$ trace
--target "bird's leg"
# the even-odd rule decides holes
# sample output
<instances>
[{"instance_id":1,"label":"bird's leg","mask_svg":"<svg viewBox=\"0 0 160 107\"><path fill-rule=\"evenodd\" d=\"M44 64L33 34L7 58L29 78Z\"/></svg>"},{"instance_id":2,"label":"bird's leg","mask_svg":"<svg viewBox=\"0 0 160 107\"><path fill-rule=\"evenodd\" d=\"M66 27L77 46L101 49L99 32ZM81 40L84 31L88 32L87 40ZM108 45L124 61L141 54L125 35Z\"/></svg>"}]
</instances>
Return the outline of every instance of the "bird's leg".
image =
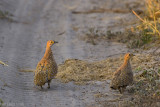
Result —
<instances>
[{"instance_id":1,"label":"bird's leg","mask_svg":"<svg viewBox=\"0 0 160 107\"><path fill-rule=\"evenodd\" d=\"M123 93L125 89L125 87L119 87L118 89L121 94L123 94Z\"/></svg>"},{"instance_id":2,"label":"bird's leg","mask_svg":"<svg viewBox=\"0 0 160 107\"><path fill-rule=\"evenodd\" d=\"M125 90L125 87L121 87L122 94Z\"/></svg>"},{"instance_id":3,"label":"bird's leg","mask_svg":"<svg viewBox=\"0 0 160 107\"><path fill-rule=\"evenodd\" d=\"M48 80L48 90L50 87L50 82L52 81Z\"/></svg>"},{"instance_id":4,"label":"bird's leg","mask_svg":"<svg viewBox=\"0 0 160 107\"><path fill-rule=\"evenodd\" d=\"M48 90L50 87L50 82L48 82Z\"/></svg>"},{"instance_id":5,"label":"bird's leg","mask_svg":"<svg viewBox=\"0 0 160 107\"><path fill-rule=\"evenodd\" d=\"M119 87L118 89L121 95L123 92L123 91L122 87Z\"/></svg>"},{"instance_id":6,"label":"bird's leg","mask_svg":"<svg viewBox=\"0 0 160 107\"><path fill-rule=\"evenodd\" d=\"M122 95L121 91L121 87L118 87L118 89L120 93L120 94L115 93L117 94L112 93L114 94L112 95L119 96L121 97Z\"/></svg>"},{"instance_id":7,"label":"bird's leg","mask_svg":"<svg viewBox=\"0 0 160 107\"><path fill-rule=\"evenodd\" d=\"M43 89L42 85L41 88L42 89Z\"/></svg>"}]
</instances>

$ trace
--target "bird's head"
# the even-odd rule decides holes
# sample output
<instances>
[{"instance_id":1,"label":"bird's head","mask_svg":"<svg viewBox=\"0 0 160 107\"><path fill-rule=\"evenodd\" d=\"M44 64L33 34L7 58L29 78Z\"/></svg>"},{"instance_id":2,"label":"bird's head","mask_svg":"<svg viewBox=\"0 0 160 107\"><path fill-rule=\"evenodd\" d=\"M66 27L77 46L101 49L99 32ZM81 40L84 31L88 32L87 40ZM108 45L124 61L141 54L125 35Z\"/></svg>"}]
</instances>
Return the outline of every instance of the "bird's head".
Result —
<instances>
[{"instance_id":1,"label":"bird's head","mask_svg":"<svg viewBox=\"0 0 160 107\"><path fill-rule=\"evenodd\" d=\"M134 54L130 53L126 53L124 57L125 60L128 60L134 56L136 56Z\"/></svg>"},{"instance_id":2,"label":"bird's head","mask_svg":"<svg viewBox=\"0 0 160 107\"><path fill-rule=\"evenodd\" d=\"M48 41L47 42L47 47L50 47L54 44L59 42L56 41L50 40Z\"/></svg>"}]
</instances>

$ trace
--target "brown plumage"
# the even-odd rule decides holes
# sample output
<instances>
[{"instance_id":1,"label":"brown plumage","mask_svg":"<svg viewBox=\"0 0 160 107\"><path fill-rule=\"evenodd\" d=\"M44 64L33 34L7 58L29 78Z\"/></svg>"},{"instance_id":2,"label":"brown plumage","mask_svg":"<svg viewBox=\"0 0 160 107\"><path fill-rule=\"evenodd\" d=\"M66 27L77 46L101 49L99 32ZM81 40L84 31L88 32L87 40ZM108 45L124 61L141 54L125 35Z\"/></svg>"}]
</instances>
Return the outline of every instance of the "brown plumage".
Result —
<instances>
[{"instance_id":1,"label":"brown plumage","mask_svg":"<svg viewBox=\"0 0 160 107\"><path fill-rule=\"evenodd\" d=\"M133 80L133 74L130 63L130 59L133 55L134 54L127 53L124 58L124 62L122 66L113 74L113 78L110 85L110 88L115 89L117 89L121 92L119 93L123 93L125 88L129 85L132 84Z\"/></svg>"},{"instance_id":2,"label":"brown plumage","mask_svg":"<svg viewBox=\"0 0 160 107\"><path fill-rule=\"evenodd\" d=\"M43 57L37 65L34 77L34 84L38 86L41 86L41 88L44 88L42 87L45 83L48 83L48 88L50 88L50 83L53 78L54 78L57 73L57 65L54 59L52 52L51 47L54 43L58 43L58 42L50 40L47 42L46 49L45 53Z\"/></svg>"}]
</instances>

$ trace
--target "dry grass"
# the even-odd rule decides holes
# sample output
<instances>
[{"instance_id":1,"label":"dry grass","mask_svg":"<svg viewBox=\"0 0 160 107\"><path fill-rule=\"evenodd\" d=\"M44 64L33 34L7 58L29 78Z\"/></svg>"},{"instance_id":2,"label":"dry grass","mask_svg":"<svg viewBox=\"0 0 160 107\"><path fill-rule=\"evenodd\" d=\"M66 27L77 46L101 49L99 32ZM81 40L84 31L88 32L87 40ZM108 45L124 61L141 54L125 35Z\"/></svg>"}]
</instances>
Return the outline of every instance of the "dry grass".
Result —
<instances>
[{"instance_id":1,"label":"dry grass","mask_svg":"<svg viewBox=\"0 0 160 107\"><path fill-rule=\"evenodd\" d=\"M19 69L19 72L34 72L36 70L32 69Z\"/></svg>"},{"instance_id":2,"label":"dry grass","mask_svg":"<svg viewBox=\"0 0 160 107\"><path fill-rule=\"evenodd\" d=\"M77 84L83 84L88 82L89 81L95 81L93 80L99 81L103 81L109 79L113 78L112 77L113 72L117 70L123 62L123 56L120 56L116 58L108 58L108 59L96 62L89 62L80 60L70 59L65 61L64 64L59 65L58 72L56 78L61 80L63 82L68 82L73 81ZM157 65L158 65L158 61L156 61L155 57L151 55L147 54L139 54L134 57L133 58L131 62L133 69L134 73L141 71L143 71L147 69L150 69Z\"/></svg>"},{"instance_id":3,"label":"dry grass","mask_svg":"<svg viewBox=\"0 0 160 107\"><path fill-rule=\"evenodd\" d=\"M149 30L146 30L148 29L139 32L135 32L131 30L125 30L124 32L120 32L119 30L119 32L103 31L99 30L95 28L89 28L87 32L85 32L84 36L80 36L80 39L84 40L85 42L90 43L94 45L96 45L102 41L108 41L124 43L126 44L128 48L136 48L149 49L151 44L152 45L154 45L149 43L154 43L156 45L158 41L158 37L154 36L154 38L152 35L148 34Z\"/></svg>"},{"instance_id":4,"label":"dry grass","mask_svg":"<svg viewBox=\"0 0 160 107\"><path fill-rule=\"evenodd\" d=\"M99 13L106 13L110 12L119 13L126 13L130 12L126 9L120 9L122 8L116 9L110 9L100 8L96 8L98 9L93 9L86 11L72 11L73 14L86 14Z\"/></svg>"},{"instance_id":5,"label":"dry grass","mask_svg":"<svg viewBox=\"0 0 160 107\"><path fill-rule=\"evenodd\" d=\"M155 17L157 19L159 15L160 11L160 1L158 0L146 0L147 13L148 17L152 18L152 21Z\"/></svg>"},{"instance_id":6,"label":"dry grass","mask_svg":"<svg viewBox=\"0 0 160 107\"><path fill-rule=\"evenodd\" d=\"M146 13L144 18L141 18L134 10L133 12L142 22L142 24L136 27L140 30L147 29L149 29L152 31L148 33L154 35L156 35L160 37L160 1L158 0L145 0L146 4Z\"/></svg>"},{"instance_id":7,"label":"dry grass","mask_svg":"<svg viewBox=\"0 0 160 107\"><path fill-rule=\"evenodd\" d=\"M7 64L1 61L0 60L0 64L5 66L9 66Z\"/></svg>"},{"instance_id":8,"label":"dry grass","mask_svg":"<svg viewBox=\"0 0 160 107\"><path fill-rule=\"evenodd\" d=\"M59 64L59 69L58 73L56 77L57 78L64 82L68 82L73 81L78 84L82 84L88 82L88 81L97 80L102 80L111 79L112 72L111 69L107 69L112 66L114 65L107 63L111 61L112 62L112 60L110 60L110 59L98 62L93 62L93 63L80 60L70 59L68 60L66 60L64 64L60 65Z\"/></svg>"},{"instance_id":9,"label":"dry grass","mask_svg":"<svg viewBox=\"0 0 160 107\"><path fill-rule=\"evenodd\" d=\"M14 16L12 14L6 11L1 11L0 9L0 19L5 19L9 21L13 21L11 17Z\"/></svg>"}]
</instances>

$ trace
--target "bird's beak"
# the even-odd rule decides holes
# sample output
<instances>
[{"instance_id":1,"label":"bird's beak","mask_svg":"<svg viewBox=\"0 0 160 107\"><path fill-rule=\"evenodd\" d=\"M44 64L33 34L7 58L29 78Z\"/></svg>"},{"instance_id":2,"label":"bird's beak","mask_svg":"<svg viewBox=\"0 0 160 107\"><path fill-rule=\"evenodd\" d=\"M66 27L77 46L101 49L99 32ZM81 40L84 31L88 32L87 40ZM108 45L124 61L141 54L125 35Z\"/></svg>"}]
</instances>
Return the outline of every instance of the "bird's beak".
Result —
<instances>
[{"instance_id":1,"label":"bird's beak","mask_svg":"<svg viewBox=\"0 0 160 107\"><path fill-rule=\"evenodd\" d=\"M54 43L58 43L58 41L54 41Z\"/></svg>"}]
</instances>

